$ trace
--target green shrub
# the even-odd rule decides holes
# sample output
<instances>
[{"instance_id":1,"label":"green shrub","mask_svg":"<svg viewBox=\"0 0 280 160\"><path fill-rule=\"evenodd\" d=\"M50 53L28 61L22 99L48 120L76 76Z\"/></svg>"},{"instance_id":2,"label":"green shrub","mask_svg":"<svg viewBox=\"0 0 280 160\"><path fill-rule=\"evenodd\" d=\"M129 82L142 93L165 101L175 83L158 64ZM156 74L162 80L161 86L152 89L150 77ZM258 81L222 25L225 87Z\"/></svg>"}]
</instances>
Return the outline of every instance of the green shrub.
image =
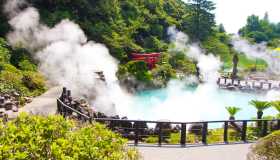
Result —
<instances>
[{"instance_id":1,"label":"green shrub","mask_svg":"<svg viewBox=\"0 0 280 160\"><path fill-rule=\"evenodd\" d=\"M0 63L3 62L9 62L10 58L10 53L7 47L7 43L4 39L0 37Z\"/></svg>"},{"instance_id":2,"label":"green shrub","mask_svg":"<svg viewBox=\"0 0 280 160\"><path fill-rule=\"evenodd\" d=\"M37 69L36 65L31 63L29 60L25 59L25 60L20 61L18 65L21 70L26 71L36 71Z\"/></svg>"},{"instance_id":3,"label":"green shrub","mask_svg":"<svg viewBox=\"0 0 280 160\"><path fill-rule=\"evenodd\" d=\"M25 85L30 89L33 90L37 89L41 90L45 90L45 81L44 77L40 74L36 72L27 71L23 73L23 77L22 80Z\"/></svg>"},{"instance_id":4,"label":"green shrub","mask_svg":"<svg viewBox=\"0 0 280 160\"><path fill-rule=\"evenodd\" d=\"M106 129L103 125L97 124L90 124L79 126L74 121L66 120L60 116L51 116L47 117L26 115L28 114L22 114L16 119L6 124L0 122L0 159L27 159L33 160L42 159L73 160L79 159L88 160L136 160L139 156L137 151L133 149L129 149L126 145L126 141L118 135Z\"/></svg>"},{"instance_id":5,"label":"green shrub","mask_svg":"<svg viewBox=\"0 0 280 160\"><path fill-rule=\"evenodd\" d=\"M119 66L119 69L117 74L119 78L119 79L123 79L124 76L131 75L133 76L138 80L142 82L148 83L151 82L152 78L152 76L148 68L146 63L142 61L131 61L127 63L127 64Z\"/></svg>"},{"instance_id":6,"label":"green shrub","mask_svg":"<svg viewBox=\"0 0 280 160\"><path fill-rule=\"evenodd\" d=\"M280 154L280 131L277 131L259 140L256 144L251 147L251 151L248 155L248 160L279 160Z\"/></svg>"}]
</instances>

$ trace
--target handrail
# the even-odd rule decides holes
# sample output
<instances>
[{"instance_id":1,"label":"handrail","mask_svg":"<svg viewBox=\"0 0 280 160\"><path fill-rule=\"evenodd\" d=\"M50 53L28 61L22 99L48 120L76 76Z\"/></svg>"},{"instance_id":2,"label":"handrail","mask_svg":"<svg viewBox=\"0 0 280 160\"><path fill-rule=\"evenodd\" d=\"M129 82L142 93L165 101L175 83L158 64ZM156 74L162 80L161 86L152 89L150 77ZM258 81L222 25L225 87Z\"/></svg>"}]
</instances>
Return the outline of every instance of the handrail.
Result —
<instances>
[{"instance_id":1,"label":"handrail","mask_svg":"<svg viewBox=\"0 0 280 160\"><path fill-rule=\"evenodd\" d=\"M62 102L60 99L57 99L58 102L60 102L60 104L67 108L68 109L69 109L74 112L83 116L88 119L90 119L92 118L76 110L71 107L70 107Z\"/></svg>"},{"instance_id":2,"label":"handrail","mask_svg":"<svg viewBox=\"0 0 280 160\"><path fill-rule=\"evenodd\" d=\"M121 134L122 136L127 137L131 131L134 133L133 138L135 147L143 137L151 135L151 133L144 132L150 129L147 124L151 123L156 124L156 126L153 131L152 135L158 135L158 145L161 146L163 141L166 137L166 128L163 128L165 124L180 126L177 129L178 133L180 133L180 142L179 142L181 146L186 146L186 137L187 133L186 129L186 125L190 125L199 124L201 125L199 129L193 129L195 130L199 130L199 134L201 135L201 140L202 144L207 145L207 138L209 130L209 124L214 123L223 123L223 127L222 127L224 131L223 136L223 140L225 144L229 143L228 139L230 126L239 125L238 129L235 130L240 133L240 137L243 142L247 144L247 138L248 122L257 122L257 128L261 130L257 132L258 138L268 135L268 122L274 122L275 127L276 131L280 129L280 119L261 119L239 120L229 120L207 121L181 122L164 121L142 120L129 120L125 119L103 118L95 118L85 114L65 104L61 99L57 99L57 103L58 107L64 107L59 110L62 115L67 116L71 115L73 113L67 114L70 113L66 110L69 110L76 113L80 116L82 116L82 120L86 120L90 122L97 122L106 123L107 127ZM129 123L129 127L125 126ZM123 130L124 132L120 131L119 129Z\"/></svg>"},{"instance_id":3,"label":"handrail","mask_svg":"<svg viewBox=\"0 0 280 160\"><path fill-rule=\"evenodd\" d=\"M93 118L93 120L98 121L110 121L127 122L138 122L155 123L164 123L181 124L194 124L211 123L216 123L233 122L241 122L245 121L249 122L253 122L262 121L260 122L267 121L280 121L280 119L258 119L242 120L227 120L211 121L194 121L184 122L168 121L162 121L158 120L160 121L146 120L133 120L121 119L105 118Z\"/></svg>"}]
</instances>

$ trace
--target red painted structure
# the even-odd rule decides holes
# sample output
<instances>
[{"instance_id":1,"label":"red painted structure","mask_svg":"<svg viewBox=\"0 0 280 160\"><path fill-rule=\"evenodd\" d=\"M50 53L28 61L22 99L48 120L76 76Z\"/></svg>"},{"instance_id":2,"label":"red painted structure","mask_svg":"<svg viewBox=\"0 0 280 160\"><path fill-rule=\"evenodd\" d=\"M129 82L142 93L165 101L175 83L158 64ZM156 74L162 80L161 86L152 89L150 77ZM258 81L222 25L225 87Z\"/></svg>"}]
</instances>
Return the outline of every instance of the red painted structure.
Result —
<instances>
[{"instance_id":1,"label":"red painted structure","mask_svg":"<svg viewBox=\"0 0 280 160\"><path fill-rule=\"evenodd\" d=\"M147 63L149 69L151 69L155 68L156 63L159 61L160 57L160 53L132 53L131 55L131 59L135 61L143 61Z\"/></svg>"}]
</instances>

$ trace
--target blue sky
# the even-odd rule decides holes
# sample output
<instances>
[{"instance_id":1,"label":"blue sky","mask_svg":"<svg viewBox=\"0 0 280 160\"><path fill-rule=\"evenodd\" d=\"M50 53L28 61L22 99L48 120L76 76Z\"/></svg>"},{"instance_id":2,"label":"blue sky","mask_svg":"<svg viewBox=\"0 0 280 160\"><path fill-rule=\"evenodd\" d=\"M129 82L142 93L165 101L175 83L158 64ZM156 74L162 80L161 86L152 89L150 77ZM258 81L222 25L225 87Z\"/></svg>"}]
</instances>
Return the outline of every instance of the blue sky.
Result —
<instances>
[{"instance_id":1,"label":"blue sky","mask_svg":"<svg viewBox=\"0 0 280 160\"><path fill-rule=\"evenodd\" d=\"M263 17L263 16L266 11L269 13L269 17L271 21L276 22L280 22L280 0L214 0L212 1L216 3L217 10L216 8L215 14L216 12L216 20L218 24L223 23L225 27L226 30L231 33L236 33L238 30L240 28L246 24L246 20L247 16L254 14ZM183 1L187 1L189 0L185 0Z\"/></svg>"}]
</instances>

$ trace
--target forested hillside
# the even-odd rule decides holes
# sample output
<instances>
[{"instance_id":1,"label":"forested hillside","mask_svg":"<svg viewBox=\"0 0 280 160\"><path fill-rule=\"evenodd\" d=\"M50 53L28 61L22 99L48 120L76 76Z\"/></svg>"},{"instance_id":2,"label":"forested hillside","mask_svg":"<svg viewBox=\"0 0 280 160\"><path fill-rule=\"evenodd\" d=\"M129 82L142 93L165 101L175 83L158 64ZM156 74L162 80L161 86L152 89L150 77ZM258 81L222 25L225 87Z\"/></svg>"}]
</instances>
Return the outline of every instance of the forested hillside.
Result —
<instances>
[{"instance_id":1,"label":"forested hillside","mask_svg":"<svg viewBox=\"0 0 280 160\"><path fill-rule=\"evenodd\" d=\"M266 42L271 47L279 47L280 37L280 22L278 23L273 23L269 20L269 16L268 13L266 13L263 18L258 17L260 16L252 15L247 18L247 24L239 30L239 34L244 37L248 38L252 41L257 43Z\"/></svg>"},{"instance_id":2,"label":"forested hillside","mask_svg":"<svg viewBox=\"0 0 280 160\"><path fill-rule=\"evenodd\" d=\"M105 44L109 48L111 55L120 61L118 76L121 82L127 82L126 80L132 77L138 82L142 82L148 86L152 86L161 87L165 86L169 79L176 78L176 73L182 73L185 75L196 74L196 69L195 62L187 58L184 53L171 54L169 49L171 45L167 31L170 26L176 26L177 29L184 32L189 36L190 42L196 42L209 53L219 56L224 63L223 69L230 69L232 65L232 58L235 53L230 44L230 37L225 31L222 25L216 25L214 11L215 5L212 1L204 0L192 0L187 3L180 0L89 0L27 0L30 4L39 10L42 22L52 27L63 19L69 19L80 25L90 40ZM161 60L155 69L149 71L145 63L141 62L130 61L129 56L135 52L162 52ZM1 23L0 26L0 36L4 37L10 29L7 20L7 16L2 12L0 16ZM248 70L254 62L247 59L244 55L240 54L240 67ZM3 8L4 2L0 1L1 8ZM15 67L20 68L16 64Z\"/></svg>"}]
</instances>

